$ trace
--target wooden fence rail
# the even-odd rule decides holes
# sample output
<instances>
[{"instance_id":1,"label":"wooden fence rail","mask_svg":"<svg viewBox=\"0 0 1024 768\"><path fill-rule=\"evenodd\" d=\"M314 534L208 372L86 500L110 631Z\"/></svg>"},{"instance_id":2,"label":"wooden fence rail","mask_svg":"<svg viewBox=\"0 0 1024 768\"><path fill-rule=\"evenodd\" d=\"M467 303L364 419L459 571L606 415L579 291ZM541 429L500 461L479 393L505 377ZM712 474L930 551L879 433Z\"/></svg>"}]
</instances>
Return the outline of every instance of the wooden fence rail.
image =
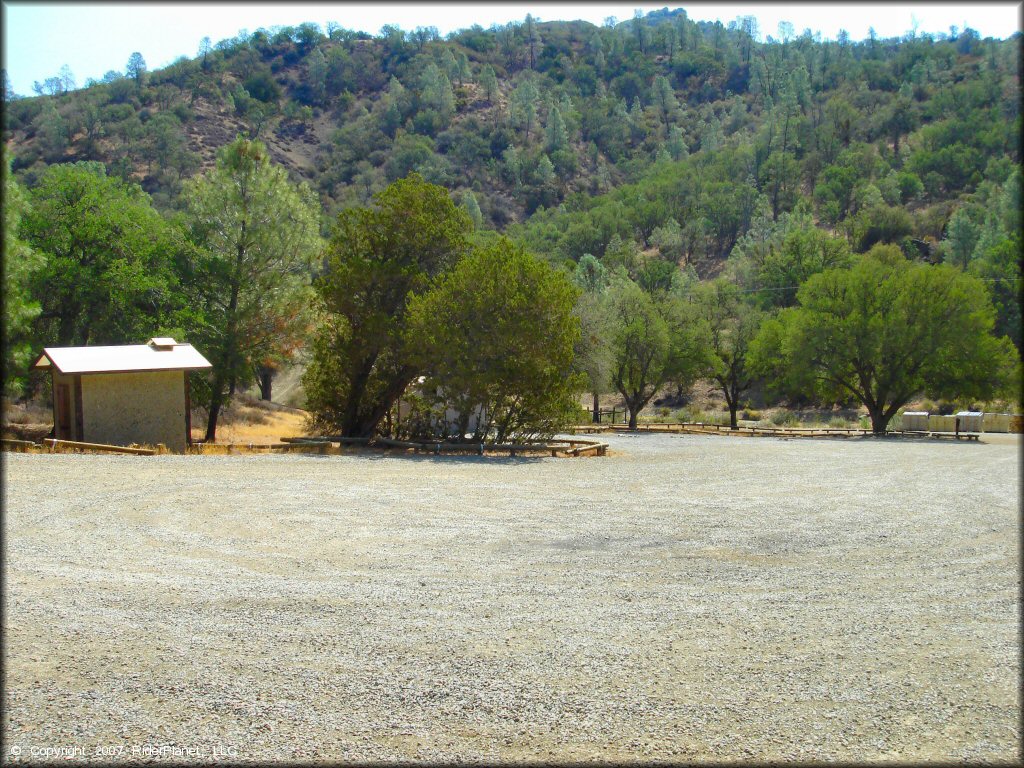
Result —
<instances>
[{"instance_id":1,"label":"wooden fence rail","mask_svg":"<svg viewBox=\"0 0 1024 768\"><path fill-rule=\"evenodd\" d=\"M50 438L46 438L43 442L51 447L52 451L59 451L65 449L78 449L96 451L150 456L158 454L163 450L163 445L156 448L141 448L63 440Z\"/></svg>"}]
</instances>

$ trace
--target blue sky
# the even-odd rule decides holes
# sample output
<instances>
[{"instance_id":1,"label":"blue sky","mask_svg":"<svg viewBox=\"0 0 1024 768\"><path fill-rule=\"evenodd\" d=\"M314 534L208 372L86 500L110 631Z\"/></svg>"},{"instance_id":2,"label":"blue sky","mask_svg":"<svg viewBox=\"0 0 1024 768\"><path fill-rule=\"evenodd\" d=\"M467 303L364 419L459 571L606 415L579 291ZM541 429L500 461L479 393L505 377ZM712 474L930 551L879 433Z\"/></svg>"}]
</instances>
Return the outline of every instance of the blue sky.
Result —
<instances>
[{"instance_id":1,"label":"blue sky","mask_svg":"<svg viewBox=\"0 0 1024 768\"><path fill-rule=\"evenodd\" d=\"M393 24L408 32L418 26L435 26L443 34L479 23L483 27L521 20L529 13L543 21L584 19L600 25L609 15L621 20L632 18L636 10L684 7L692 19L730 21L743 14L757 16L762 35L778 35L778 22L790 21L798 34L806 28L832 39L844 28L855 41L866 38L871 25L880 37L902 36L915 27L919 33L947 33L951 25L972 27L984 37L1006 38L1018 29L1020 22L1020 3L809 3L787 4L753 3L532 3L337 3L142 3L126 1L102 3L64 3L5 0L3 4L3 65L17 94L32 95L32 83L55 75L67 64L81 87L88 78L100 79L109 69L123 72L131 52L140 51L151 70L167 65L182 55L195 57L200 40L207 35L214 42L236 36L239 31L312 22L325 26L331 20L346 28L377 34L384 24Z\"/></svg>"}]
</instances>

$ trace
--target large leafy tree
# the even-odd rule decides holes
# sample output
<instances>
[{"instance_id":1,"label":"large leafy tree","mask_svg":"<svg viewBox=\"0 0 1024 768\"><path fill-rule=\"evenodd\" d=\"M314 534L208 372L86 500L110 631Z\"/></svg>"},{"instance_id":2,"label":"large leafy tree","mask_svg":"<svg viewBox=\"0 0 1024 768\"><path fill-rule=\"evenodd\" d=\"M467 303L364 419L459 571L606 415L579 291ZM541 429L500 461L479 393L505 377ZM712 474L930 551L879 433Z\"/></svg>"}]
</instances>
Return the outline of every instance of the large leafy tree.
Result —
<instances>
[{"instance_id":1,"label":"large leafy tree","mask_svg":"<svg viewBox=\"0 0 1024 768\"><path fill-rule=\"evenodd\" d=\"M577 397L583 386L581 377L572 375L574 345L579 335L579 320L571 313L577 290L565 275L503 238L475 250L441 278L434 289L410 299L407 338L412 358L426 378L420 390L439 417L433 423L435 435L460 439L467 434L473 415L478 415L472 440L494 439L499 442L552 436L577 416Z\"/></svg>"},{"instance_id":2,"label":"large leafy tree","mask_svg":"<svg viewBox=\"0 0 1024 768\"><path fill-rule=\"evenodd\" d=\"M612 341L614 360L612 368L612 382L622 396L629 411L629 429L636 429L638 414L665 382L670 373L671 342L668 325L652 298L631 280L621 280L612 288L615 326Z\"/></svg>"},{"instance_id":3,"label":"large leafy tree","mask_svg":"<svg viewBox=\"0 0 1024 768\"><path fill-rule=\"evenodd\" d=\"M40 312L40 305L29 292L29 276L42 262L43 256L35 252L18 235L20 221L28 210L28 198L10 173L10 157L6 156L2 167L3 179L3 354L4 395L15 395L21 392L24 379L23 374L32 354L32 324Z\"/></svg>"},{"instance_id":4,"label":"large leafy tree","mask_svg":"<svg viewBox=\"0 0 1024 768\"><path fill-rule=\"evenodd\" d=\"M831 268L849 266L851 257L850 250L845 240L834 237L812 225L792 229L785 237L780 247L770 250L760 268L760 277L762 301L769 306L792 306L795 302L798 287L812 275Z\"/></svg>"},{"instance_id":5,"label":"large leafy tree","mask_svg":"<svg viewBox=\"0 0 1024 768\"><path fill-rule=\"evenodd\" d=\"M969 271L985 281L996 311L995 333L1008 335L1020 351L1024 351L1024 341L1022 337L1021 292L1021 276L1023 255L1020 232L1014 232L1011 236L984 250L982 254L971 262Z\"/></svg>"},{"instance_id":6,"label":"large leafy tree","mask_svg":"<svg viewBox=\"0 0 1024 768\"><path fill-rule=\"evenodd\" d=\"M149 198L138 186L106 175L103 164L91 162L51 166L30 193L31 208L22 216L21 235L35 251L46 254L45 262L31 276L32 293L42 306L37 323L38 337L50 344L67 345L135 343L174 325L173 312L178 301L172 262L183 246L180 232L154 211Z\"/></svg>"},{"instance_id":7,"label":"large leafy tree","mask_svg":"<svg viewBox=\"0 0 1024 768\"><path fill-rule=\"evenodd\" d=\"M185 197L193 241L201 251L188 267L189 290L203 313L203 321L196 331L198 340L212 363L206 440L215 440L219 412L235 383L250 379L253 369L286 354L309 325L304 312L311 299L309 284L314 265L322 250L319 228L319 202L308 186L290 182L284 169L271 163L264 144L241 137L221 149L214 170L186 184Z\"/></svg>"},{"instance_id":8,"label":"large leafy tree","mask_svg":"<svg viewBox=\"0 0 1024 768\"><path fill-rule=\"evenodd\" d=\"M990 399L1006 390L1014 371L1015 352L1011 340L993 336L994 312L981 282L949 266L912 265L901 258L878 259L867 255L851 268L830 270L811 277L798 293L798 306L781 311L778 319L765 322L752 347L752 363L761 371L774 371L793 390L836 402L854 398L867 408L874 433L882 434L899 409L919 393L934 397Z\"/></svg>"},{"instance_id":9,"label":"large leafy tree","mask_svg":"<svg viewBox=\"0 0 1024 768\"><path fill-rule=\"evenodd\" d=\"M600 420L600 396L613 390L611 376L613 360L611 342L614 329L613 307L608 290L608 276L601 262L588 252L581 258L573 275L573 281L580 290L573 312L579 318L581 333L575 345L575 369L585 376L587 388L592 397L592 418L595 423Z\"/></svg>"},{"instance_id":10,"label":"large leafy tree","mask_svg":"<svg viewBox=\"0 0 1024 768\"><path fill-rule=\"evenodd\" d=\"M737 286L723 279L719 279L702 286L696 291L695 302L699 313L708 325L708 361L707 374L717 385L724 397L730 413L730 425L733 430L738 427L737 416L741 398L757 379L747 362L747 353L764 317L763 313L744 299Z\"/></svg>"},{"instance_id":11,"label":"large leafy tree","mask_svg":"<svg viewBox=\"0 0 1024 768\"><path fill-rule=\"evenodd\" d=\"M340 431L345 436L371 437L386 414L420 370L409 356L405 341L409 295L426 291L437 277L448 270L468 251L472 222L467 212L455 205L444 188L427 183L415 173L375 194L372 207L347 209L339 215L325 256L325 271L315 283L323 318L304 381L309 409L318 428Z\"/></svg>"}]
</instances>

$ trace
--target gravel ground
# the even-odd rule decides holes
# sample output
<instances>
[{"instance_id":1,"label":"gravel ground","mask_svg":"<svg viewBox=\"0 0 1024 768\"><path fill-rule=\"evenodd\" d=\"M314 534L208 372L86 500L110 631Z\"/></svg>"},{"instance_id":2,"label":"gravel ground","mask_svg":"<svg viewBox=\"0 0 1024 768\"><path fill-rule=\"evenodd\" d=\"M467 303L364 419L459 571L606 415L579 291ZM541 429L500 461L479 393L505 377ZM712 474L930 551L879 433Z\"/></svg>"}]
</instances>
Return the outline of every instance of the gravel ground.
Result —
<instances>
[{"instance_id":1,"label":"gravel ground","mask_svg":"<svg viewBox=\"0 0 1024 768\"><path fill-rule=\"evenodd\" d=\"M614 453L607 458L551 459L361 455L325 456L130 456L5 454L4 759L61 756L101 760L172 759L513 762L517 761L892 760L1019 761L1021 752L1019 596L1019 438L967 443L753 439L648 434L607 436Z\"/></svg>"}]
</instances>

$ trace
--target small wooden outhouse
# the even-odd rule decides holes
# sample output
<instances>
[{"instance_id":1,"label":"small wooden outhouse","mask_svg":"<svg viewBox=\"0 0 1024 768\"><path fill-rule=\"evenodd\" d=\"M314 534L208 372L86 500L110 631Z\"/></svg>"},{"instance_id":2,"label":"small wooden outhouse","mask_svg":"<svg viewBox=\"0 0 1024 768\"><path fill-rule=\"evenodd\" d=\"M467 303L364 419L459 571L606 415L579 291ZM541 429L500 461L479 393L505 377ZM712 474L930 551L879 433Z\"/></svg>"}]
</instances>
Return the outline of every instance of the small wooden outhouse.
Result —
<instances>
[{"instance_id":1,"label":"small wooden outhouse","mask_svg":"<svg viewBox=\"0 0 1024 768\"><path fill-rule=\"evenodd\" d=\"M162 443L172 450L183 451L191 442L189 371L212 368L211 364L190 344L177 342L171 338L153 338L147 344L111 346L45 348L32 368L52 370L54 438L115 445L142 444L154 445Z\"/></svg>"}]
</instances>

